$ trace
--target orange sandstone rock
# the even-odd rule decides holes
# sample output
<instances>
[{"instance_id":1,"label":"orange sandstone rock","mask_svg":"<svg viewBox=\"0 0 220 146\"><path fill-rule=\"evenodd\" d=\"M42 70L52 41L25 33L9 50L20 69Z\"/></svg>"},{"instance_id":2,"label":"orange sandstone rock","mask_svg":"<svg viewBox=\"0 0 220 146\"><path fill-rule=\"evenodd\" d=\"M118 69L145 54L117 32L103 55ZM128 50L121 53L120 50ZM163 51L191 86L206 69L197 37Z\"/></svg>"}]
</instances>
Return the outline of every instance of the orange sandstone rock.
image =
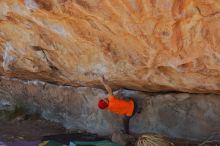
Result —
<instances>
[{"instance_id":1,"label":"orange sandstone rock","mask_svg":"<svg viewBox=\"0 0 220 146\"><path fill-rule=\"evenodd\" d=\"M9 0L0 2L0 74L6 76L15 77L23 79L37 79L62 84L66 84L76 86L99 86L98 77L104 75L111 86L117 88L121 87L145 91L181 91L195 93L220 93L220 1L212 0L113 0Z\"/></svg>"}]
</instances>

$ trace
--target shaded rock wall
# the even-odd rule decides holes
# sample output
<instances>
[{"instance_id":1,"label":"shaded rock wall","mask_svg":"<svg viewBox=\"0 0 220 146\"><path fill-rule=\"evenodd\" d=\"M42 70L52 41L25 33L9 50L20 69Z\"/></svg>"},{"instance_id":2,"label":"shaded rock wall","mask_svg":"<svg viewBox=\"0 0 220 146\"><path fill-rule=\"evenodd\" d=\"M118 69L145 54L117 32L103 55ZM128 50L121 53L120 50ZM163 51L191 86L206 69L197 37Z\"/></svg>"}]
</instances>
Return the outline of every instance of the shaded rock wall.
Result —
<instances>
[{"instance_id":1,"label":"shaded rock wall","mask_svg":"<svg viewBox=\"0 0 220 146\"><path fill-rule=\"evenodd\" d=\"M47 119L61 123L67 128L75 130L84 130L90 132L106 135L118 130L122 129L122 122L121 117L110 113L106 111L102 111L97 108L97 102L100 97L105 97L106 95L104 91L100 89L84 87L75 88L55 85L37 81L29 81L25 82L17 80L9 80L1 77L0 86L0 109L12 109L16 106L21 106L32 112L37 112ZM139 105L142 105L143 109L142 113L134 116L130 121L132 132L141 133L152 132L162 134L173 137L193 139L202 140L220 131L220 99L219 95L209 94L196 94L176 93L156 94L152 94L141 92L125 90L119 90L114 93L120 97L126 97L130 96L138 99Z\"/></svg>"},{"instance_id":2,"label":"shaded rock wall","mask_svg":"<svg viewBox=\"0 0 220 146\"><path fill-rule=\"evenodd\" d=\"M216 0L104 0L0 0L0 74L23 79L37 79L52 82L76 86L91 86L95 87L101 84L96 80L100 75L105 75L112 87L121 87L146 91L181 91L195 93L219 93L220 89L220 11L220 1Z\"/></svg>"}]
</instances>

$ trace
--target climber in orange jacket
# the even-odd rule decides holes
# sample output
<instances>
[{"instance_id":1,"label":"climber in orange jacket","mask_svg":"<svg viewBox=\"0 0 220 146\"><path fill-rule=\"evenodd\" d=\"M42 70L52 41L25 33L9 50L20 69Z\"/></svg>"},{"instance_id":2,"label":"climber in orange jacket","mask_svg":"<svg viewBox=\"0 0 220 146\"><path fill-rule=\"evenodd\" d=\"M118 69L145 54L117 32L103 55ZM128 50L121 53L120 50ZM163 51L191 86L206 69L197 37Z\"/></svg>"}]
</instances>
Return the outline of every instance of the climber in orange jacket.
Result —
<instances>
[{"instance_id":1,"label":"climber in orange jacket","mask_svg":"<svg viewBox=\"0 0 220 146\"><path fill-rule=\"evenodd\" d=\"M135 99L120 99L114 96L113 95L112 90L106 83L104 78L103 76L100 80L101 82L104 86L108 93L108 98L104 98L99 100L98 105L99 108L103 110L107 108L109 112L115 113L123 116L123 120L124 132L127 134L129 134L129 122L130 118L137 112L139 114L141 109L138 109L135 101L133 100Z\"/></svg>"}]
</instances>

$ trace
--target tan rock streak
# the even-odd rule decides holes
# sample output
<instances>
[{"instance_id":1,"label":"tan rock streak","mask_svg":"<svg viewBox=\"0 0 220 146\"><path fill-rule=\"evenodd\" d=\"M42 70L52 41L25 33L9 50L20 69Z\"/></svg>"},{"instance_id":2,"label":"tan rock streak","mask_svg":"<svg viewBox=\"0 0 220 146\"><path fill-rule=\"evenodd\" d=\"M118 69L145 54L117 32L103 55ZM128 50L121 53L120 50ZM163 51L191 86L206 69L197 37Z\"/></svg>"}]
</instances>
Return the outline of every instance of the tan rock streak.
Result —
<instances>
[{"instance_id":1,"label":"tan rock streak","mask_svg":"<svg viewBox=\"0 0 220 146\"><path fill-rule=\"evenodd\" d=\"M121 87L146 91L179 91L195 93L220 93L220 1L212 0L207 1L201 0L110 0L8 0L6 1L0 1L0 71L1 75L16 77L23 79L37 79L62 84L66 84L76 86L99 86L98 76L105 75L112 87Z\"/></svg>"}]
</instances>

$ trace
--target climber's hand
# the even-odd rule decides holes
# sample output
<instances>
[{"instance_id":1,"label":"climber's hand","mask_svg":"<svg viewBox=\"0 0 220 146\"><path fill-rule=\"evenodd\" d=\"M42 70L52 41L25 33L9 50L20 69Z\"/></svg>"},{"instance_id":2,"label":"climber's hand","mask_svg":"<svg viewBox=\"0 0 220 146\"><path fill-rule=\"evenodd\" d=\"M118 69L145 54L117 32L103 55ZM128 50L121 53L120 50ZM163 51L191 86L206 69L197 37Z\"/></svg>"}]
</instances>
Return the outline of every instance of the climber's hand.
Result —
<instances>
[{"instance_id":1,"label":"climber's hand","mask_svg":"<svg viewBox=\"0 0 220 146\"><path fill-rule=\"evenodd\" d=\"M99 78L100 82L104 83L105 81L105 80L104 76L102 76Z\"/></svg>"}]
</instances>

